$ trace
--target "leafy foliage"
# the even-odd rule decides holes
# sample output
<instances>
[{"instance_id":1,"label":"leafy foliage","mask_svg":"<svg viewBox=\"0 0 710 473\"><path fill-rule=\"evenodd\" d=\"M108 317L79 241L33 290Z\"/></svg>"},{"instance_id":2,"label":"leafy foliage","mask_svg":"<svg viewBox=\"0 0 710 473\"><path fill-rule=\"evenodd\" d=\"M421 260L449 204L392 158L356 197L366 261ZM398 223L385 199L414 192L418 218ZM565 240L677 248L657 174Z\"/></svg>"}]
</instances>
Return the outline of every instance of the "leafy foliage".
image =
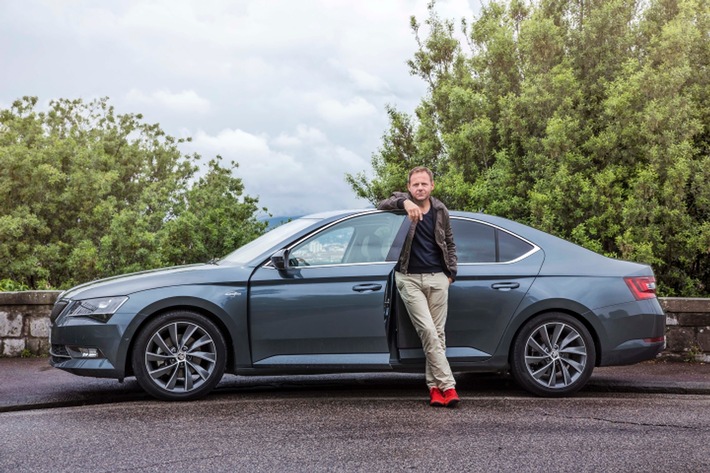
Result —
<instances>
[{"instance_id":1,"label":"leafy foliage","mask_svg":"<svg viewBox=\"0 0 710 473\"><path fill-rule=\"evenodd\" d=\"M24 97L5 110L0 110L0 278L14 281L18 286L34 288L63 287L106 276L164 266L204 261L220 256L249 241L264 231L266 224L256 220L257 200L244 195L241 180L233 176L236 165L222 168L220 156L213 159L199 179L198 155L182 155L177 146L183 142L165 134L157 124L145 124L139 114L116 114L106 98L89 102L63 99L51 102L47 112L36 112L37 98Z\"/></svg>"},{"instance_id":2,"label":"leafy foliage","mask_svg":"<svg viewBox=\"0 0 710 473\"><path fill-rule=\"evenodd\" d=\"M6 292L25 291L29 289L26 285L17 282L9 279L0 280L0 292Z\"/></svg>"},{"instance_id":3,"label":"leafy foliage","mask_svg":"<svg viewBox=\"0 0 710 473\"><path fill-rule=\"evenodd\" d=\"M356 193L374 203L403 186L408 168L428 164L436 174L438 196L452 208L489 212L524 222L605 254L653 264L664 295L710 295L710 33L710 4L702 0L633 0L535 1L512 0L487 2L478 18L460 23L464 40L459 40L452 21L439 19L434 1L430 4L426 36L415 17L410 21L419 48L409 63L410 71L428 84L428 92L412 116L390 108L390 127L372 161L376 177L369 179L363 174L347 176Z\"/></svg>"}]
</instances>

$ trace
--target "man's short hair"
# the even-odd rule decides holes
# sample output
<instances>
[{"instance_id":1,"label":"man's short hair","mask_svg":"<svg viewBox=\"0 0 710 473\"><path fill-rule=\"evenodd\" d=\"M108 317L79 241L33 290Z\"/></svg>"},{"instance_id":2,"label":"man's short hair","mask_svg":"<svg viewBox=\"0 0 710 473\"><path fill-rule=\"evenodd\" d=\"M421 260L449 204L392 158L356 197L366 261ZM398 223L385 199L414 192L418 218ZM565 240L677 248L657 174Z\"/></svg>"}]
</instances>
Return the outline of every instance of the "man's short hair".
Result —
<instances>
[{"instance_id":1,"label":"man's short hair","mask_svg":"<svg viewBox=\"0 0 710 473\"><path fill-rule=\"evenodd\" d=\"M412 182L411 181L411 176L416 173L422 172L426 172L430 178L430 180L433 184L434 179L433 178L433 173L428 167L422 166L417 166L410 171L408 177L408 183Z\"/></svg>"}]
</instances>

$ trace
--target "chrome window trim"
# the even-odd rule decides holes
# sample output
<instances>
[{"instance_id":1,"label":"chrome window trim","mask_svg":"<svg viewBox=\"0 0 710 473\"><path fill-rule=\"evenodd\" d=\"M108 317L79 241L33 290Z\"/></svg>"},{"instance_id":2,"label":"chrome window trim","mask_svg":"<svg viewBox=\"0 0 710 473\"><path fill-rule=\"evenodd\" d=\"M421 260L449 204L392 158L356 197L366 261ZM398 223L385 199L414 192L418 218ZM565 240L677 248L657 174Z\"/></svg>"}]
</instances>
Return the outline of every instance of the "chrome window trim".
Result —
<instances>
[{"instance_id":1,"label":"chrome window trim","mask_svg":"<svg viewBox=\"0 0 710 473\"><path fill-rule=\"evenodd\" d=\"M506 265L515 264L527 258L541 250L539 246L525 238L498 225L475 218L458 216L450 216L450 219L457 220L467 221L484 225L506 233L532 246L531 250L512 260L500 262L473 262L463 263L459 262L458 266ZM287 247L290 250L305 240L318 234L337 224L353 218L376 213L390 212L374 209L372 210L363 212L347 216L332 222L312 233L305 235ZM335 264L299 266L290 269L322 268L337 267L358 266L378 264L393 264L397 261L388 261ZM261 267L275 270L269 258Z\"/></svg>"},{"instance_id":2,"label":"chrome window trim","mask_svg":"<svg viewBox=\"0 0 710 473\"><path fill-rule=\"evenodd\" d=\"M396 265L397 261L378 261L376 262L367 262L353 263L333 264L313 265L303 266L297 266L289 267L290 270L295 270L328 268L335 267L340 268L354 266L377 265L387 264L390 265ZM271 263L271 261L263 265L263 268L268 269L272 269L277 270Z\"/></svg>"},{"instance_id":3,"label":"chrome window trim","mask_svg":"<svg viewBox=\"0 0 710 473\"><path fill-rule=\"evenodd\" d=\"M330 223L319 229L300 238L284 249L291 250L307 239L313 237L335 225L353 218L380 213L390 213L391 211L372 209L343 217ZM338 264L337 263L322 265L314 265L290 267L289 269L321 268L334 267L360 266L378 264L396 264L397 260L389 261L383 261ZM261 265L262 268L272 269L276 269L273 265L270 259Z\"/></svg>"},{"instance_id":4,"label":"chrome window trim","mask_svg":"<svg viewBox=\"0 0 710 473\"><path fill-rule=\"evenodd\" d=\"M512 260L500 262L478 262L458 263L458 266L471 266L494 265L508 265L517 263L529 257L542 249L537 245L523 237L512 232L504 228L486 221L468 217L452 216L449 218L459 220L468 221L484 225L506 233L532 246L531 250Z\"/></svg>"}]
</instances>

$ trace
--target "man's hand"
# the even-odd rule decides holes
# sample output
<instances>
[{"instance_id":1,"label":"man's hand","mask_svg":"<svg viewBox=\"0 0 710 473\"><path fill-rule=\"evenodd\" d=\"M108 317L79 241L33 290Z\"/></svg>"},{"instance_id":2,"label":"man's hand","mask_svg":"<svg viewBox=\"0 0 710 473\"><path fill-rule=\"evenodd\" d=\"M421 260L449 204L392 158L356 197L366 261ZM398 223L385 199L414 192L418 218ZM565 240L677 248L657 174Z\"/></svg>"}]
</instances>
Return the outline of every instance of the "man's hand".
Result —
<instances>
[{"instance_id":1,"label":"man's hand","mask_svg":"<svg viewBox=\"0 0 710 473\"><path fill-rule=\"evenodd\" d=\"M412 222L421 221L423 218L424 213L423 213L421 208L416 204L408 199L403 201L403 205L404 209L407 213L409 218Z\"/></svg>"}]
</instances>

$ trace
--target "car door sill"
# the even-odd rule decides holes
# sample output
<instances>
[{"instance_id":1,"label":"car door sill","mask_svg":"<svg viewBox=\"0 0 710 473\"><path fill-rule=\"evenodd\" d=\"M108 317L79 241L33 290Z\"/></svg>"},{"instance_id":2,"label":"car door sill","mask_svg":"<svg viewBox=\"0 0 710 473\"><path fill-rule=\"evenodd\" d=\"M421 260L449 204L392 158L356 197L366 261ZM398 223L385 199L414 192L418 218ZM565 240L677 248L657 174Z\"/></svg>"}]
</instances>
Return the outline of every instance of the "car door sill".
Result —
<instances>
[{"instance_id":1,"label":"car door sill","mask_svg":"<svg viewBox=\"0 0 710 473\"><path fill-rule=\"evenodd\" d=\"M376 368L388 369L390 354L386 352L384 353L340 354L314 354L292 355L279 355L273 356L254 362L254 368L262 368L284 366L309 366L321 368L330 367L340 367L363 366L371 369Z\"/></svg>"},{"instance_id":2,"label":"car door sill","mask_svg":"<svg viewBox=\"0 0 710 473\"><path fill-rule=\"evenodd\" d=\"M453 362L458 361L482 361L490 358L492 355L470 347L448 347L446 350L446 355L449 360ZM421 348L408 348L399 350L401 362L418 362L424 359L425 355Z\"/></svg>"}]
</instances>

